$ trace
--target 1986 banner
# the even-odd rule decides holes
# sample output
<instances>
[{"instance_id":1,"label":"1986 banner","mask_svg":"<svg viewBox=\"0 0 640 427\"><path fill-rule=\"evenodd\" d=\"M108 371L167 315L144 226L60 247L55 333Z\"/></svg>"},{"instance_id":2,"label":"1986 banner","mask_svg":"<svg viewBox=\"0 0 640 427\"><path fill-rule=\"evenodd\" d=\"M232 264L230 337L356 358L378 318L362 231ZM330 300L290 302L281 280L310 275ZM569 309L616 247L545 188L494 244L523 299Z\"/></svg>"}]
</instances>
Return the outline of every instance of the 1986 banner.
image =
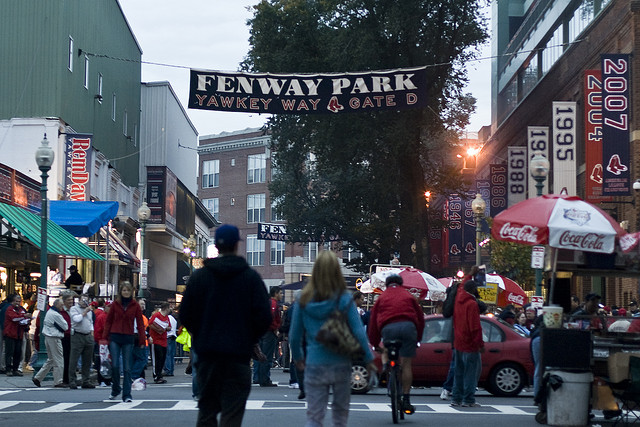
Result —
<instances>
[{"instance_id":1,"label":"1986 banner","mask_svg":"<svg viewBox=\"0 0 640 427\"><path fill-rule=\"evenodd\" d=\"M235 112L285 114L301 114L338 113L379 110L397 110L422 107L426 106L426 67L339 74L297 74L237 73L197 70L191 70L190 81L189 108Z\"/></svg>"}]
</instances>

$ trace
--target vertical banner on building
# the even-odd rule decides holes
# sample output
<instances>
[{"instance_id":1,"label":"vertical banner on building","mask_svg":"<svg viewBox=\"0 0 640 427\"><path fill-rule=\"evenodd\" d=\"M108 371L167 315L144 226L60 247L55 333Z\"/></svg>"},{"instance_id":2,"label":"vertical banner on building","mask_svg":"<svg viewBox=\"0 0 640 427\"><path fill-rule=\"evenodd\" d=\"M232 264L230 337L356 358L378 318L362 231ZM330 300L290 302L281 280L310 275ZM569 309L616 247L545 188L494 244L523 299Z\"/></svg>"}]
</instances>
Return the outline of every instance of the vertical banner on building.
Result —
<instances>
[{"instance_id":1,"label":"vertical banner on building","mask_svg":"<svg viewBox=\"0 0 640 427\"><path fill-rule=\"evenodd\" d=\"M508 146L508 206L512 206L517 203L526 199L527 175L527 147L519 146Z\"/></svg>"},{"instance_id":2,"label":"vertical banner on building","mask_svg":"<svg viewBox=\"0 0 640 427\"><path fill-rule=\"evenodd\" d=\"M585 109L584 125L585 129L585 162L586 180L585 199L590 202L597 203L606 199L611 199L602 197L603 173L602 156L603 152L602 137L602 75L600 70L586 70L584 78L584 91L585 97L584 101Z\"/></svg>"},{"instance_id":3,"label":"vertical banner on building","mask_svg":"<svg viewBox=\"0 0 640 427\"><path fill-rule=\"evenodd\" d=\"M490 164L490 203L488 203L490 216L493 217L499 213L507 207L507 166L500 164Z\"/></svg>"},{"instance_id":4,"label":"vertical banner on building","mask_svg":"<svg viewBox=\"0 0 640 427\"><path fill-rule=\"evenodd\" d=\"M449 266L454 265L458 265L462 263L463 228L463 199L458 195L451 195L448 199L448 210L447 214L448 224L448 256Z\"/></svg>"},{"instance_id":5,"label":"vertical banner on building","mask_svg":"<svg viewBox=\"0 0 640 427\"><path fill-rule=\"evenodd\" d=\"M439 210L435 207L429 209L429 213L430 219L429 224L429 240L428 240L430 247L430 272L441 272L444 266L443 247L443 231L441 223L443 210L442 205Z\"/></svg>"},{"instance_id":6,"label":"vertical banner on building","mask_svg":"<svg viewBox=\"0 0 640 427\"><path fill-rule=\"evenodd\" d=\"M602 64L602 138L603 183L602 194L606 196L619 196L630 195L630 140L629 127L630 123L629 80L629 54L602 54L601 58Z\"/></svg>"},{"instance_id":7,"label":"vertical banner on building","mask_svg":"<svg viewBox=\"0 0 640 427\"><path fill-rule=\"evenodd\" d=\"M67 134L65 144L65 198L68 200L81 201L85 201L89 200L90 194L91 161L92 135L88 134Z\"/></svg>"},{"instance_id":8,"label":"vertical banner on building","mask_svg":"<svg viewBox=\"0 0 640 427\"><path fill-rule=\"evenodd\" d=\"M529 126L527 129L528 153L528 162L530 163L531 159L537 154L540 154L549 160L549 128L544 126ZM529 170L528 177L528 198L537 197L537 193L536 182L531 174ZM542 194L548 194L548 178L544 184Z\"/></svg>"},{"instance_id":9,"label":"vertical banner on building","mask_svg":"<svg viewBox=\"0 0 640 427\"><path fill-rule=\"evenodd\" d=\"M476 196L477 190L474 185L466 194L463 203L463 263L474 263L476 255L476 226L475 217L471 205Z\"/></svg>"},{"instance_id":10,"label":"vertical banner on building","mask_svg":"<svg viewBox=\"0 0 640 427\"><path fill-rule=\"evenodd\" d=\"M552 107L553 136L552 151L552 163L551 173L553 177L553 193L559 194L566 188L567 193L572 196L576 195L576 175L576 102L553 102Z\"/></svg>"}]
</instances>

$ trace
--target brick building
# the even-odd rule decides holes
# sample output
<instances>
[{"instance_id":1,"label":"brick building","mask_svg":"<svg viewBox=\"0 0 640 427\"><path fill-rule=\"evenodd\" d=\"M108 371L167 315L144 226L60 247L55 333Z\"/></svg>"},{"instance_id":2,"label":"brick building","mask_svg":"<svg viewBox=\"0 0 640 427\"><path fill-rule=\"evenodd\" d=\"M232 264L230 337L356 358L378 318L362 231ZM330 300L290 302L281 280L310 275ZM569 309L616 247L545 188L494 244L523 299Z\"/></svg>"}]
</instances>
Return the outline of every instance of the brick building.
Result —
<instances>
[{"instance_id":1,"label":"brick building","mask_svg":"<svg viewBox=\"0 0 640 427\"><path fill-rule=\"evenodd\" d=\"M479 156L478 163L479 169L478 178L488 178L490 164L506 164L508 160L508 147L528 147L528 126L543 126L549 129L547 154L551 162L551 168L544 192L554 192L554 180L560 180L561 166L554 158L553 123L552 102L557 101L576 102L575 123L575 190L578 197L587 198L585 184L590 175L585 156L585 71L590 70L601 70L601 54L630 54L630 82L640 81L640 58L634 54L636 42L640 42L640 1L634 0L533 1L529 0L510 0L493 3L492 18L493 35L492 98L492 135ZM600 268L578 253L565 255L565 259L560 261L559 270L568 270L564 277L572 293L581 297L592 291L602 294L604 304L626 306L630 300L639 297L637 267L630 272L629 265L638 263L619 254L610 268ZM632 83L628 101L631 113L629 121L630 149L631 154L629 158L630 184L640 177L639 139L640 117L633 112L640 111L640 88ZM635 204L636 194L631 190L604 202L596 202L616 219L629 227L629 231L638 231L640 207ZM534 190L529 185L529 198ZM530 149L529 158L534 156Z\"/></svg>"}]
</instances>

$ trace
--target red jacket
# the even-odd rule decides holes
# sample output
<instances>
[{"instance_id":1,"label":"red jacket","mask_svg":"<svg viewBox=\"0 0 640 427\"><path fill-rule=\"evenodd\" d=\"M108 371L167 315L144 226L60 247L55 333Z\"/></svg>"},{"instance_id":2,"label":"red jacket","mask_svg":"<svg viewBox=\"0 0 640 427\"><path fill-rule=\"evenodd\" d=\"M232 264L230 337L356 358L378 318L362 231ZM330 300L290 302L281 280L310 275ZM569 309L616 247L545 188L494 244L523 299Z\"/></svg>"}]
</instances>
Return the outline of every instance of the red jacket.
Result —
<instances>
[{"instance_id":1,"label":"red jacket","mask_svg":"<svg viewBox=\"0 0 640 427\"><path fill-rule=\"evenodd\" d=\"M127 335L134 335L134 319L137 324L139 343L144 343L146 338L145 333L141 307L133 298L124 309L120 301L116 300L111 304L111 308L107 314L102 337L103 339L108 340L111 333L115 333Z\"/></svg>"},{"instance_id":2,"label":"red jacket","mask_svg":"<svg viewBox=\"0 0 640 427\"><path fill-rule=\"evenodd\" d=\"M416 325L418 342L421 341L425 325L424 314L419 304L414 296L407 290L400 286L389 286L377 299L371 311L367 332L371 345L377 346L380 342L382 328L388 324L404 321L412 322Z\"/></svg>"},{"instance_id":3,"label":"red jacket","mask_svg":"<svg viewBox=\"0 0 640 427\"><path fill-rule=\"evenodd\" d=\"M270 331L276 332L279 328L281 324L281 314L278 306L278 302L276 299L272 298L270 299L271 307L272 322L269 328Z\"/></svg>"},{"instance_id":4,"label":"red jacket","mask_svg":"<svg viewBox=\"0 0 640 427\"><path fill-rule=\"evenodd\" d=\"M93 312L95 313L94 330L94 341L99 342L102 338L105 323L107 314L104 310L97 309Z\"/></svg>"},{"instance_id":5,"label":"red jacket","mask_svg":"<svg viewBox=\"0 0 640 427\"><path fill-rule=\"evenodd\" d=\"M15 306L11 305L6 309L5 316L3 334L6 337L12 338L17 340L22 339L24 332L27 327L27 323L24 322L28 319L31 319L31 315L21 306Z\"/></svg>"},{"instance_id":6,"label":"red jacket","mask_svg":"<svg viewBox=\"0 0 640 427\"><path fill-rule=\"evenodd\" d=\"M454 337L454 348L459 351L470 353L480 351L484 346L478 304L475 298L461 287L459 287L457 292L453 317Z\"/></svg>"},{"instance_id":7,"label":"red jacket","mask_svg":"<svg viewBox=\"0 0 640 427\"><path fill-rule=\"evenodd\" d=\"M153 345L158 345L162 347L167 347L167 333L166 329L161 333L157 332L152 326L149 326L149 334L153 341ZM162 322L169 323L168 316L164 316L161 312L157 311L159 312L154 313L148 321L149 325L153 324L156 318Z\"/></svg>"}]
</instances>

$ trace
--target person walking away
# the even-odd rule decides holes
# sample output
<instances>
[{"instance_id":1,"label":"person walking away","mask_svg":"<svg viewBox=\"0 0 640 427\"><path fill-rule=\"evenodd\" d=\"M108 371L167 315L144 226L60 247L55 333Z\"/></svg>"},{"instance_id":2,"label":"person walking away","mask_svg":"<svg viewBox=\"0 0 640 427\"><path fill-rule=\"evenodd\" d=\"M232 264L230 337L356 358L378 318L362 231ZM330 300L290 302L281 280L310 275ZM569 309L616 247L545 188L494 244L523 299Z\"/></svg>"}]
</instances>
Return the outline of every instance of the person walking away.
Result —
<instances>
[{"instance_id":1,"label":"person walking away","mask_svg":"<svg viewBox=\"0 0 640 427\"><path fill-rule=\"evenodd\" d=\"M107 315L103 332L103 340L108 342L112 360L112 389L109 399L114 400L122 391L123 402L127 403L132 401L131 388L132 381L131 376L132 354L136 332L134 328L134 321L137 326L138 343L144 343L145 338L144 323L142 317L142 311L140 306L133 297L133 287L127 280L121 284L118 294ZM120 375L121 367L123 372L122 387L120 383ZM120 357L122 357L122 366L120 366Z\"/></svg>"},{"instance_id":2,"label":"person walking away","mask_svg":"<svg viewBox=\"0 0 640 427\"><path fill-rule=\"evenodd\" d=\"M266 361L254 361L254 380L257 380L261 387L273 387L278 385L271 381L270 374L270 370L273 364L274 355L278 344L278 338L277 333L281 323L281 316L279 306L279 302L282 298L282 289L278 286L274 286L270 288L270 298L272 321L268 331L260 338L260 345L261 351L266 355Z\"/></svg>"},{"instance_id":3,"label":"person walking away","mask_svg":"<svg viewBox=\"0 0 640 427\"><path fill-rule=\"evenodd\" d=\"M41 387L42 382L50 371L53 370L54 387L59 388L67 388L63 383L63 356L62 339L69 326L67 322L60 313L63 309L63 304L62 300L58 298L53 303L53 304L46 313L44 320L42 331L45 338L45 343L47 354L47 359L45 363L32 379L32 381L37 387Z\"/></svg>"},{"instance_id":4,"label":"person walking away","mask_svg":"<svg viewBox=\"0 0 640 427\"><path fill-rule=\"evenodd\" d=\"M338 427L347 426L350 398L351 358L332 352L315 339L318 331L336 308L346 313L351 330L363 349L364 360L370 371L376 370L372 363L373 355L369 347L367 337L355 304L346 289L346 283L341 271L339 261L332 251L321 251L313 265L311 278L303 290L294 308L290 334L290 342L293 358L296 362L297 368L304 371L304 384L307 401L306 427L322 426L326 411L330 388L333 392L332 413L333 426ZM306 356L303 349L303 336L306 341Z\"/></svg>"},{"instance_id":5,"label":"person walking away","mask_svg":"<svg viewBox=\"0 0 640 427\"><path fill-rule=\"evenodd\" d=\"M71 290L77 293L77 294L81 294L83 290L84 285L84 281L82 277L78 272L76 265L71 265L68 269L70 273L64 283L67 289Z\"/></svg>"},{"instance_id":6,"label":"person walking away","mask_svg":"<svg viewBox=\"0 0 640 427\"><path fill-rule=\"evenodd\" d=\"M166 359L164 367L164 376L174 376L174 371L176 351L177 325L177 320L174 316L171 309L168 317L170 324L171 329L167 331L167 350Z\"/></svg>"},{"instance_id":7,"label":"person walking away","mask_svg":"<svg viewBox=\"0 0 640 427\"><path fill-rule=\"evenodd\" d=\"M166 302L161 305L160 310L154 313L149 320L149 332L150 336L153 341L152 348L154 359L153 374L155 384L163 384L167 382L163 377L163 369L165 364L167 351L167 333L171 328L168 316L170 312L170 305Z\"/></svg>"},{"instance_id":8,"label":"person walking away","mask_svg":"<svg viewBox=\"0 0 640 427\"><path fill-rule=\"evenodd\" d=\"M401 287L403 280L399 275L389 275L385 281L386 289L378 298L374 304L369 321L368 333L369 341L377 348L384 346L384 342L395 340L400 340L402 345L399 351L400 358L402 385L402 401L403 411L407 414L413 414L416 410L410 402L410 392L413 380L412 371L412 362L415 357L418 339L422 338L425 325L424 314L416 298L405 288Z\"/></svg>"},{"instance_id":9,"label":"person walking away","mask_svg":"<svg viewBox=\"0 0 640 427\"><path fill-rule=\"evenodd\" d=\"M476 300L477 284L474 280L467 280L463 285L462 289L458 289L453 317L455 364L455 373L451 406L475 407L480 406L475 400L475 393L481 367L481 354L484 350L484 345L480 320L480 311Z\"/></svg>"},{"instance_id":10,"label":"person walking away","mask_svg":"<svg viewBox=\"0 0 640 427\"><path fill-rule=\"evenodd\" d=\"M82 295L77 304L71 307L70 311L72 332L71 339L69 370L69 389L78 389L76 384L77 378L76 369L79 357L81 360L82 389L91 389L95 388L90 379L91 364L94 348L94 335L93 315L89 302L88 295Z\"/></svg>"},{"instance_id":11,"label":"person walking away","mask_svg":"<svg viewBox=\"0 0 640 427\"><path fill-rule=\"evenodd\" d=\"M22 300L19 294L15 293L10 298L11 304L7 309L5 313L3 334L4 336L6 376L23 376L22 372L18 371L21 361L22 342L24 334L31 320L30 314L20 305Z\"/></svg>"},{"instance_id":12,"label":"person walking away","mask_svg":"<svg viewBox=\"0 0 640 427\"><path fill-rule=\"evenodd\" d=\"M226 224L216 228L214 243L219 252L219 257L204 260L204 266L191 275L180 307L179 318L182 325L188 329L192 337L192 346L198 356L194 363L198 387L198 426L217 426L220 414L219 426L227 427L241 426L247 400L251 387L251 372L249 365L254 346L270 327L272 320L270 303L265 285L257 272L249 267L245 259L237 255L240 237L238 227Z\"/></svg>"},{"instance_id":13,"label":"person walking away","mask_svg":"<svg viewBox=\"0 0 640 427\"><path fill-rule=\"evenodd\" d=\"M133 351L133 362L131 370L131 375L133 380L140 378L145 379L145 371L148 364L149 352L149 346L152 341L149 335L148 329L149 325L149 320L144 313L146 309L146 301L140 297L136 299L142 310L143 325L145 332L145 340L141 344L138 339L138 335L135 335ZM134 330L137 330L137 323L134 321Z\"/></svg>"}]
</instances>

